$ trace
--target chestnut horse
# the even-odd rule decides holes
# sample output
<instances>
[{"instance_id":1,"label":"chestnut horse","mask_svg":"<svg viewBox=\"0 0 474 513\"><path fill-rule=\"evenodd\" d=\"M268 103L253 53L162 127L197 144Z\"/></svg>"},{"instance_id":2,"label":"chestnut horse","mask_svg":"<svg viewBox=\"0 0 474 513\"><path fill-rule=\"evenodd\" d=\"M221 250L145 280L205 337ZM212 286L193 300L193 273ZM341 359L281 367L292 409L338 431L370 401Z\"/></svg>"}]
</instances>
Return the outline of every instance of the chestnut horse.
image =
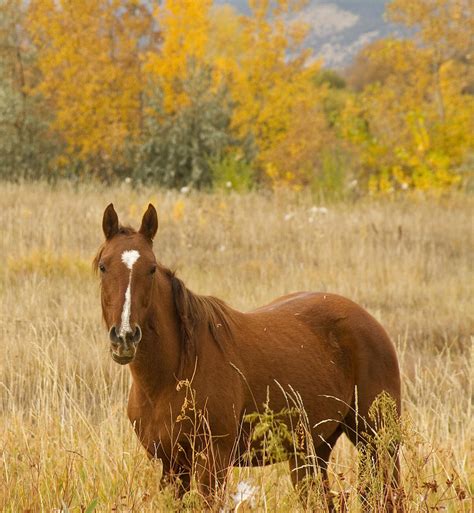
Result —
<instances>
[{"instance_id":1,"label":"chestnut horse","mask_svg":"<svg viewBox=\"0 0 474 513\"><path fill-rule=\"evenodd\" d=\"M400 410L400 376L395 349L382 326L366 311L348 299L329 293L298 292L277 299L267 305L247 313L236 311L217 298L193 294L175 274L156 261L152 245L158 226L157 212L150 203L138 231L121 225L111 203L104 212L103 225L105 240L93 262L101 274L101 299L103 316L109 332L111 358L120 365L128 364L132 377L128 406L128 416L149 456L163 460L163 482L176 481L181 494L189 490L192 475L206 497L216 496L231 466L264 464L274 460L264 458L261 441L252 435L252 415L263 411L286 412L282 418L297 435L286 454L295 486L317 468L327 486L327 466L332 448L343 432L360 448L369 443L364 433L375 433L380 424L368 415L370 406L378 395L385 392L393 398L398 414ZM392 453L391 486L398 486L398 458L396 441ZM300 450L310 447L318 465L308 465ZM305 423L294 413L295 397L304 410Z\"/></svg>"}]
</instances>

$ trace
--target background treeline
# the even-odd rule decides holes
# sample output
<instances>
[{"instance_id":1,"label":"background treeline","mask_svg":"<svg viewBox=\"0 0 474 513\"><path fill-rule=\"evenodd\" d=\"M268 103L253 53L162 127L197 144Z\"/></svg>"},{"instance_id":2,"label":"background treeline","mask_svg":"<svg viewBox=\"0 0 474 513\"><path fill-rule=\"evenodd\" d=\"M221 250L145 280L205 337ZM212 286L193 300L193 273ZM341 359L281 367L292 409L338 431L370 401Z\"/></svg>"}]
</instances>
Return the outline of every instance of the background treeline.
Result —
<instances>
[{"instance_id":1,"label":"background treeline","mask_svg":"<svg viewBox=\"0 0 474 513\"><path fill-rule=\"evenodd\" d=\"M308 28L298 13L305 3L299 0L249 0L250 14L244 15L227 6L214 6L212 0L168 0L164 2L137 0L1 0L0 5L0 177L5 179L70 177L77 179L152 181L171 187L231 187L239 190L257 186L323 189L338 194L352 188L374 191L441 188L463 184L474 164L473 136L474 82L472 63L473 3L469 0L394 0L387 6L387 19L405 26L409 38L380 40L364 48L349 69L340 74L324 69L304 43Z\"/></svg>"}]
</instances>

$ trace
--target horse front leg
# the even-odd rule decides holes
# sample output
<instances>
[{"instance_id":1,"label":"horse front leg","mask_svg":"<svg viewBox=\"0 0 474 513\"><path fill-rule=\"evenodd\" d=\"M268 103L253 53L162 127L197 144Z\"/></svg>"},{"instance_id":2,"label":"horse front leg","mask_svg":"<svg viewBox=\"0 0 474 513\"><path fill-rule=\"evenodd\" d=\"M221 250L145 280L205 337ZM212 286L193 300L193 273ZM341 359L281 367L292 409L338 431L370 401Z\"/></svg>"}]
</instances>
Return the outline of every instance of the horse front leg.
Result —
<instances>
[{"instance_id":1,"label":"horse front leg","mask_svg":"<svg viewBox=\"0 0 474 513\"><path fill-rule=\"evenodd\" d=\"M198 455L196 459L194 473L199 491L205 502L207 507L212 510L219 510L223 505L224 493L228 475L231 468L228 459L224 458L221 452L212 451L212 454L207 453Z\"/></svg>"},{"instance_id":2,"label":"horse front leg","mask_svg":"<svg viewBox=\"0 0 474 513\"><path fill-rule=\"evenodd\" d=\"M163 469L162 476L160 480L160 488L163 489L169 486L172 488L175 498L182 499L185 493L191 490L191 474L190 470L180 465L176 464L172 466L163 462Z\"/></svg>"}]
</instances>

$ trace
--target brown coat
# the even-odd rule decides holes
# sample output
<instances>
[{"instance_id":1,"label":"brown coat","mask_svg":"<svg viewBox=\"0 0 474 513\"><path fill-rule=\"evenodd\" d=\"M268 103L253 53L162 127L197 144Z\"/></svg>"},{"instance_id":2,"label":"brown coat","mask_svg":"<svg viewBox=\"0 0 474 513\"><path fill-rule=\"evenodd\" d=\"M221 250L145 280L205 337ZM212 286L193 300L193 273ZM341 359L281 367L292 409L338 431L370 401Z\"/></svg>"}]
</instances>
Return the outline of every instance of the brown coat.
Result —
<instances>
[{"instance_id":1,"label":"brown coat","mask_svg":"<svg viewBox=\"0 0 474 513\"><path fill-rule=\"evenodd\" d=\"M130 228L121 228L112 205L105 210L103 224L106 241L99 251L95 263L102 273L102 307L112 344L112 356L120 363L129 363L133 379L128 406L128 415L140 439L150 456L162 459L165 479L180 475L183 492L189 488L190 476L194 471L204 490L212 491L224 480L227 469L233 465L267 463L260 450L260 443L253 439L248 414L266 411L287 412L282 418L294 431L302 417L296 413L295 406L305 411L304 430L306 450L310 445L320 460L319 466L325 476L330 452L340 434L345 432L355 444L362 432L375 428L366 415L374 399L382 392L390 393L400 411L400 377L395 349L381 325L368 313L354 302L334 294L301 292L279 298L267 305L247 313L234 310L218 299L194 294L170 271L156 262L151 243L157 229L156 211L150 204L138 233ZM297 468L301 455L288 446L288 455L295 484L304 476ZM131 289L129 331L119 336L123 331L126 292ZM132 250L139 254L133 269L123 264L123 254ZM395 473L398 464L394 455Z\"/></svg>"}]
</instances>

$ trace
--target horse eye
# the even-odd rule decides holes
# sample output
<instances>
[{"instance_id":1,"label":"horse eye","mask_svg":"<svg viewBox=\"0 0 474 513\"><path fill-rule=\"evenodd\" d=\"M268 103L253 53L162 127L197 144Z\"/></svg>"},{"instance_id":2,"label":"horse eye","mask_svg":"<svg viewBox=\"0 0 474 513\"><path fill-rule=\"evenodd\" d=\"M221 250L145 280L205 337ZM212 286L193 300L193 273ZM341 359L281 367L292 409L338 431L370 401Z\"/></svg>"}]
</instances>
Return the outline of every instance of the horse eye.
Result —
<instances>
[{"instance_id":1,"label":"horse eye","mask_svg":"<svg viewBox=\"0 0 474 513\"><path fill-rule=\"evenodd\" d=\"M99 269L103 274L106 270L105 265L102 263L100 263L99 265Z\"/></svg>"},{"instance_id":2,"label":"horse eye","mask_svg":"<svg viewBox=\"0 0 474 513\"><path fill-rule=\"evenodd\" d=\"M154 274L156 270L156 265L152 267L150 271L150 274Z\"/></svg>"}]
</instances>

